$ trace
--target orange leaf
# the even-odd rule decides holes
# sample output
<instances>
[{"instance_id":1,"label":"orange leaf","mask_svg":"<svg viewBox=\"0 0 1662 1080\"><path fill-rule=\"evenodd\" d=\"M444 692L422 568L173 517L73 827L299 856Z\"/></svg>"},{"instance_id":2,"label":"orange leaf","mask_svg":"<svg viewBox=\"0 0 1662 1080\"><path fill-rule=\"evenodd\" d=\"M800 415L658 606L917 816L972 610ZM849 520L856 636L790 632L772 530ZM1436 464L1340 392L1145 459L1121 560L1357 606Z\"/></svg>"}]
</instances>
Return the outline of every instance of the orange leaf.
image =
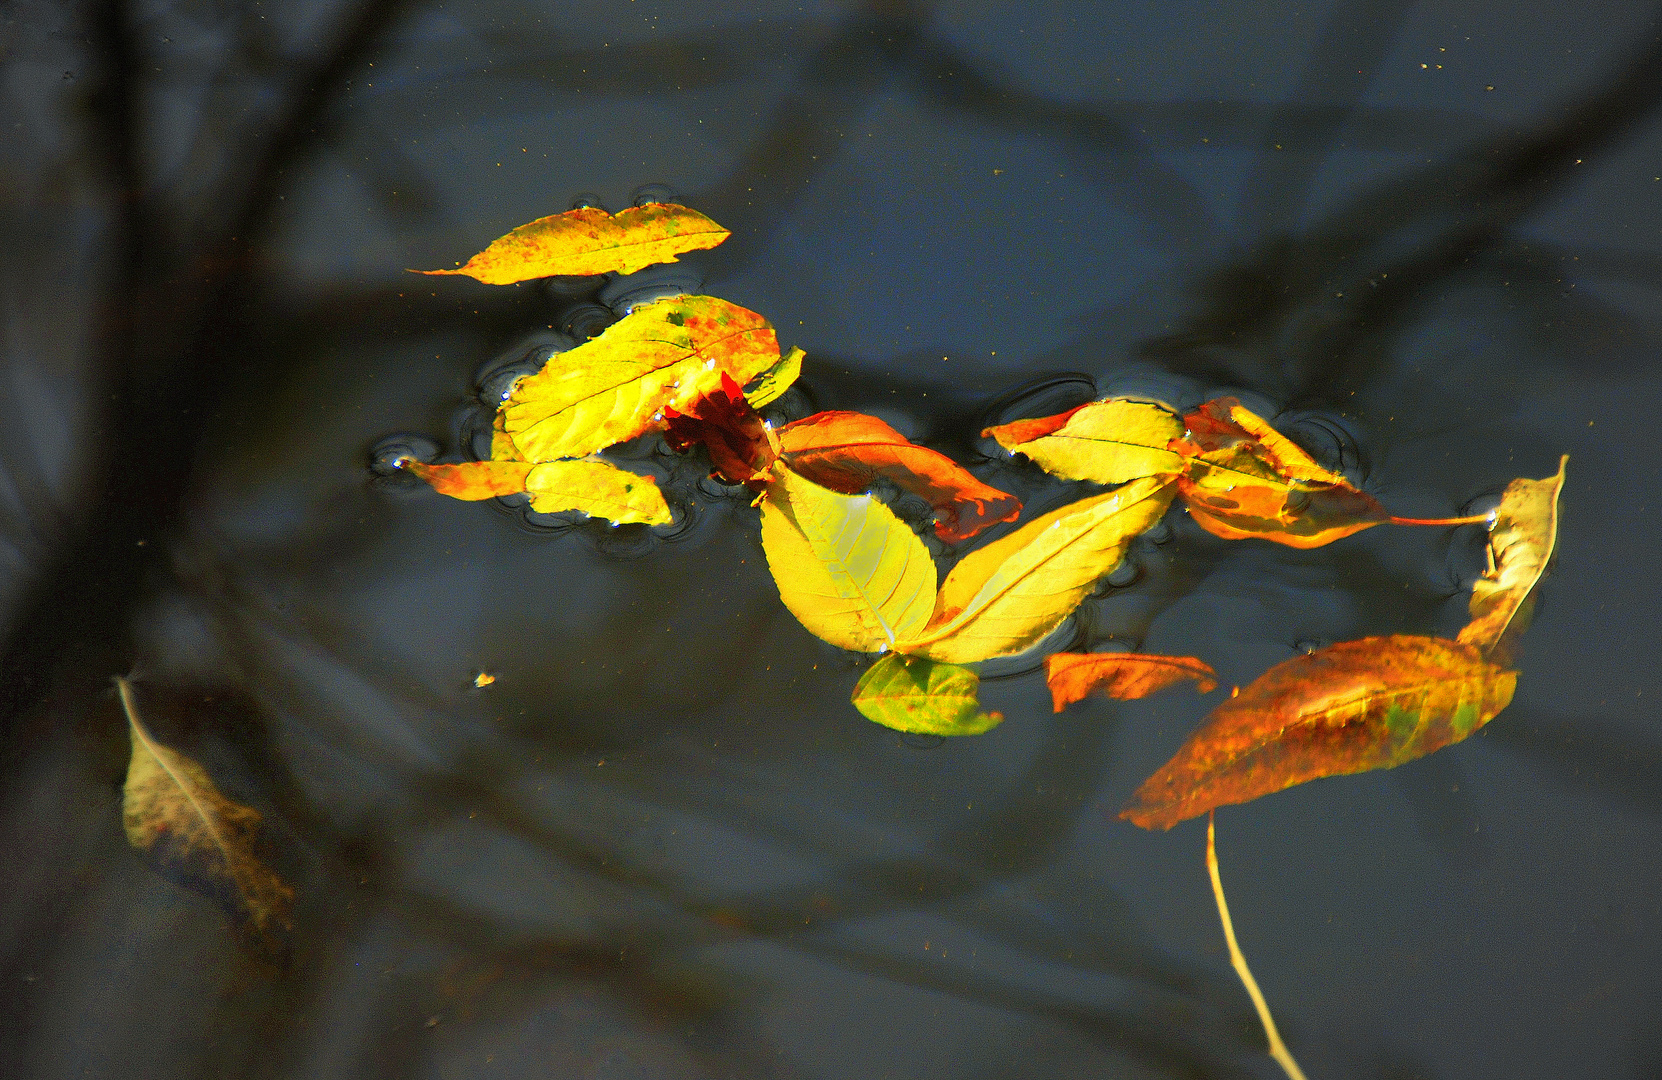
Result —
<instances>
[{"instance_id":1,"label":"orange leaf","mask_svg":"<svg viewBox=\"0 0 1662 1080\"><path fill-rule=\"evenodd\" d=\"M678 254L717 246L731 234L701 213L673 203L650 203L611 214L600 208L584 207L532 221L502 236L459 268L417 272L433 276L466 275L487 284L502 285L556 275L595 275L610 272L629 274L651 264L675 262Z\"/></svg>"},{"instance_id":2,"label":"orange leaf","mask_svg":"<svg viewBox=\"0 0 1662 1080\"><path fill-rule=\"evenodd\" d=\"M1231 699L1220 704L1165 765L1141 785L1120 816L1142 827L1163 829L1222 805L1238 804L1312 779L1393 767L1465 738L1503 709L1512 699L1518 673L1487 661L1476 647L1435 637L1398 635L1339 643L1277 664Z\"/></svg>"},{"instance_id":3,"label":"orange leaf","mask_svg":"<svg viewBox=\"0 0 1662 1080\"><path fill-rule=\"evenodd\" d=\"M403 466L430 484L435 491L461 500L476 501L524 491L526 487L526 477L533 466L529 462L496 460L437 465L431 465L407 459Z\"/></svg>"},{"instance_id":4,"label":"orange leaf","mask_svg":"<svg viewBox=\"0 0 1662 1080\"><path fill-rule=\"evenodd\" d=\"M1194 520L1209 532L1227 539L1261 538L1297 548L1314 548L1392 519L1385 509L1370 496L1349 484L1342 476L1325 469L1284 436L1230 397L1208 402L1184 417L1186 435L1171 442L1171 449L1187 457L1188 468L1177 484Z\"/></svg>"},{"instance_id":5,"label":"orange leaf","mask_svg":"<svg viewBox=\"0 0 1662 1080\"><path fill-rule=\"evenodd\" d=\"M1209 693L1216 687L1215 670L1198 658L1129 653L1057 653L1046 657L1046 671L1055 713L1095 692L1117 700L1131 700L1147 696L1186 679L1195 680L1200 693Z\"/></svg>"},{"instance_id":6,"label":"orange leaf","mask_svg":"<svg viewBox=\"0 0 1662 1080\"><path fill-rule=\"evenodd\" d=\"M777 428L781 456L794 471L825 487L848 495L866 490L879 475L927 501L935 509L936 531L942 540L954 543L970 538L993 523L1016 519L1022 506L1017 498L983 483L945 455L914 444L878 418L853 412L828 410Z\"/></svg>"}]
</instances>

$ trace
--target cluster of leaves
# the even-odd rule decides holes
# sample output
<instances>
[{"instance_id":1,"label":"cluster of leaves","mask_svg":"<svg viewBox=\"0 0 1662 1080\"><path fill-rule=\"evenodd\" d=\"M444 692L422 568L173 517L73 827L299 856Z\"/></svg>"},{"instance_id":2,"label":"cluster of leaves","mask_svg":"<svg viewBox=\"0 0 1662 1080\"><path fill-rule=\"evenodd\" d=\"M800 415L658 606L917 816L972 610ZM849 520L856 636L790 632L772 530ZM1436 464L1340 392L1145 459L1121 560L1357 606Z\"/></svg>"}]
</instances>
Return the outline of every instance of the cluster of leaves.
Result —
<instances>
[{"instance_id":1,"label":"cluster of leaves","mask_svg":"<svg viewBox=\"0 0 1662 1080\"><path fill-rule=\"evenodd\" d=\"M1471 622L1457 640L1401 635L1344 642L1277 665L1215 710L1170 762L1140 787L1122 816L1144 827L1159 827L1317 777L1393 766L1465 737L1509 703L1517 677L1510 660L1555 540L1557 496L1564 477L1515 481L1493 515L1429 520L1398 517L1232 398L1213 399L1184 414L1155 401L1108 397L1055 416L1020 420L982 432L1060 479L1091 482L1107 489L1033 519L959 560L943 577L919 535L869 491L879 477L929 502L937 537L955 544L1021 515L1021 504L936 451L916 445L876 417L831 410L773 428L756 411L787 389L801 371L801 350L781 355L774 331L763 317L717 297L683 295L647 304L511 387L497 411L491 460L444 465L402 462L440 492L468 500L525 491L538 512L574 510L618 522L667 523L671 514L654 482L597 458L598 451L656 429L679 451L705 446L718 478L753 489L761 512L761 540L782 601L807 629L838 648L879 656L854 689L853 704L871 720L905 732L945 735L984 733L1003 719L980 708L975 662L1027 652L1042 642L1124 558L1129 545L1181 498L1194 522L1217 536L1313 549L1377 525L1491 525L1490 569L1474 590ZM706 216L676 204L655 203L614 214L586 207L517 228L455 271L500 285L553 275L627 272L721 243L728 234ZM1129 700L1190 680L1205 694L1216 688L1215 672L1198 658L1108 653L1051 655L1045 665L1056 711L1093 693Z\"/></svg>"}]
</instances>

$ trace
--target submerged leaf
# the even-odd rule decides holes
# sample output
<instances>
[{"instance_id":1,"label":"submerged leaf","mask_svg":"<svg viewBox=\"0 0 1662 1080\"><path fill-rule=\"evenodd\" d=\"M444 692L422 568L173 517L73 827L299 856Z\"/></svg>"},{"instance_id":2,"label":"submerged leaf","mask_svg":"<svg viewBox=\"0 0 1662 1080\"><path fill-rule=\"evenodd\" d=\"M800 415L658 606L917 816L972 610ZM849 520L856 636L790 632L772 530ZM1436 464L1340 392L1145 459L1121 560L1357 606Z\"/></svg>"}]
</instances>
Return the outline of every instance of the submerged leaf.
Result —
<instances>
[{"instance_id":1,"label":"submerged leaf","mask_svg":"<svg viewBox=\"0 0 1662 1080\"><path fill-rule=\"evenodd\" d=\"M524 488L531 496L530 510L539 513L555 513L574 510L618 524L639 523L654 525L670 524L672 515L654 478L637 474L598 460L556 460L531 466Z\"/></svg>"},{"instance_id":2,"label":"submerged leaf","mask_svg":"<svg viewBox=\"0 0 1662 1080\"><path fill-rule=\"evenodd\" d=\"M902 732L947 736L974 735L990 730L1004 719L1002 713L981 713L978 697L979 677L967 668L936 662L920 657L890 654L879 659L859 680L851 700L863 715L878 723Z\"/></svg>"},{"instance_id":3,"label":"submerged leaf","mask_svg":"<svg viewBox=\"0 0 1662 1080\"><path fill-rule=\"evenodd\" d=\"M951 544L965 540L994 523L1016 519L1022 507L1018 499L981 482L946 455L914 444L877 417L847 411L827 411L784 425L776 431L782 457L791 468L822 486L846 493L863 492L879 475L925 500L935 509L937 536Z\"/></svg>"},{"instance_id":4,"label":"submerged leaf","mask_svg":"<svg viewBox=\"0 0 1662 1080\"><path fill-rule=\"evenodd\" d=\"M744 395L752 408L760 409L778 398L793 385L800 375L805 353L800 347L793 347L775 364L753 380Z\"/></svg>"},{"instance_id":5,"label":"submerged leaf","mask_svg":"<svg viewBox=\"0 0 1662 1080\"><path fill-rule=\"evenodd\" d=\"M1104 484L1119 484L1144 476L1183 471L1182 458L1167 445L1182 435L1183 425L1170 410L1149 402L1111 398L1086 404L1052 417L1018 421L984 430L981 434L995 438L1006 450L1025 454L1049 473L1066 480L1086 480Z\"/></svg>"},{"instance_id":6,"label":"submerged leaf","mask_svg":"<svg viewBox=\"0 0 1662 1080\"><path fill-rule=\"evenodd\" d=\"M460 500L475 501L526 491L526 475L533 467L529 462L505 460L479 461L456 464L432 465L407 459L402 466L424 480L437 492Z\"/></svg>"},{"instance_id":7,"label":"submerged leaf","mask_svg":"<svg viewBox=\"0 0 1662 1080\"><path fill-rule=\"evenodd\" d=\"M431 276L467 275L486 284L501 285L550 276L584 276L615 272L626 275L653 264L675 262L679 253L716 247L731 234L699 211L671 203L647 203L611 215L601 208L583 207L518 226L457 269L418 271Z\"/></svg>"},{"instance_id":8,"label":"submerged leaf","mask_svg":"<svg viewBox=\"0 0 1662 1080\"><path fill-rule=\"evenodd\" d=\"M522 457L533 462L582 456L636 436L658 424L665 406L685 413L695 401L720 387L723 373L741 385L779 360L777 339L769 323L758 314L711 296L681 296L643 305L590 341L553 357L540 372L521 380L503 407L504 428Z\"/></svg>"},{"instance_id":9,"label":"submerged leaf","mask_svg":"<svg viewBox=\"0 0 1662 1080\"><path fill-rule=\"evenodd\" d=\"M1295 444L1230 397L1208 402L1184 417L1185 434L1170 445L1188 459L1187 471L1177 482L1194 520L1209 532L1227 539L1261 538L1296 548L1314 548L1392 519L1376 500L1349 484L1343 476L1323 468Z\"/></svg>"},{"instance_id":10,"label":"submerged leaf","mask_svg":"<svg viewBox=\"0 0 1662 1080\"><path fill-rule=\"evenodd\" d=\"M1166 828L1221 805L1241 803L1312 779L1393 767L1463 739L1500 712L1512 699L1518 673L1487 661L1475 646L1433 637L1398 635L1339 643L1277 664L1231 699L1219 705L1164 766L1141 785L1120 816L1144 828Z\"/></svg>"},{"instance_id":11,"label":"submerged leaf","mask_svg":"<svg viewBox=\"0 0 1662 1080\"><path fill-rule=\"evenodd\" d=\"M935 599L936 571L930 555L918 537L880 501L870 496L851 496L822 487L781 467L779 478L768 486L761 503L762 545L784 604L808 630L834 645L851 651L874 652L892 647L897 640L919 633L928 620Z\"/></svg>"},{"instance_id":12,"label":"submerged leaf","mask_svg":"<svg viewBox=\"0 0 1662 1080\"><path fill-rule=\"evenodd\" d=\"M1169 477L1143 477L1115 490L1065 506L1039 518L965 557L953 568L942 585L926 633L896 643L897 650L951 663L967 663L1022 652L1054 629L1075 609L1098 578L1116 568L1131 540L1154 524L1168 508L1172 495Z\"/></svg>"},{"instance_id":13,"label":"submerged leaf","mask_svg":"<svg viewBox=\"0 0 1662 1080\"><path fill-rule=\"evenodd\" d=\"M1199 693L1210 693L1216 686L1215 670L1198 658L1131 653L1057 653L1046 657L1046 677L1053 699L1053 712L1058 712L1095 692L1117 700L1138 699L1185 680L1195 680Z\"/></svg>"},{"instance_id":14,"label":"submerged leaf","mask_svg":"<svg viewBox=\"0 0 1662 1080\"><path fill-rule=\"evenodd\" d=\"M1457 639L1474 645L1499 663L1512 663L1518 636L1527 628L1533 609L1533 592L1551 560L1556 545L1559 499L1565 478L1568 455L1564 455L1556 475L1541 480L1515 479L1509 484L1494 515L1489 544L1490 568L1474 585L1469 607L1471 619Z\"/></svg>"},{"instance_id":15,"label":"submerged leaf","mask_svg":"<svg viewBox=\"0 0 1662 1080\"><path fill-rule=\"evenodd\" d=\"M132 686L126 679L116 679L118 691L130 727L131 757L124 788L123 815L125 832L132 847L150 853L160 864L184 872L208 886L219 900L225 901L260 934L270 934L280 927L286 928L294 891L255 857L255 847L261 820L259 812L222 796L204 769L193 760L155 741L139 719Z\"/></svg>"}]
</instances>

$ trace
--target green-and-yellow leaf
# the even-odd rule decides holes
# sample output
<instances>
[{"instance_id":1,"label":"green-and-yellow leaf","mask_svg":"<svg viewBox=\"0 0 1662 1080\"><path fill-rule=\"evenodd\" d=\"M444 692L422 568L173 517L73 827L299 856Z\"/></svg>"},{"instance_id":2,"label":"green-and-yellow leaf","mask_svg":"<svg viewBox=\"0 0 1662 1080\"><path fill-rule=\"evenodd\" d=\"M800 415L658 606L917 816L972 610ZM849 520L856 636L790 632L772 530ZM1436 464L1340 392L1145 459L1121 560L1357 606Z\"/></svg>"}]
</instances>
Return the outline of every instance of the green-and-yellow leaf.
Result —
<instances>
[{"instance_id":1,"label":"green-and-yellow leaf","mask_svg":"<svg viewBox=\"0 0 1662 1080\"><path fill-rule=\"evenodd\" d=\"M920 657L891 654L881 658L860 678L851 700L863 715L878 723L902 732L948 736L975 735L989 730L1003 720L1003 714L981 712L978 700L979 677L969 669Z\"/></svg>"},{"instance_id":2,"label":"green-and-yellow leaf","mask_svg":"<svg viewBox=\"0 0 1662 1080\"><path fill-rule=\"evenodd\" d=\"M1489 546L1491 567L1474 585L1469 607L1471 620L1458 636L1459 641L1476 645L1485 655L1510 664L1518 635L1527 627L1533 608L1533 592L1551 560L1556 542L1559 497L1564 483L1567 455L1563 456L1557 475L1540 480L1515 479L1507 486L1491 527Z\"/></svg>"},{"instance_id":3,"label":"green-and-yellow leaf","mask_svg":"<svg viewBox=\"0 0 1662 1080\"><path fill-rule=\"evenodd\" d=\"M261 936L269 940L279 926L286 928L294 891L256 857L255 848L262 815L221 795L205 770L192 759L157 742L141 722L130 682L117 678L117 689L130 726L131 758L124 787L123 820L129 844L205 887L217 899L225 902Z\"/></svg>"},{"instance_id":4,"label":"green-and-yellow leaf","mask_svg":"<svg viewBox=\"0 0 1662 1080\"><path fill-rule=\"evenodd\" d=\"M758 314L713 296L680 296L640 307L592 340L552 358L541 371L521 381L503 407L504 429L524 459L536 462L582 456L638 435L661 422L660 413L667 406L682 412L693 411L694 402L719 388L723 372L741 386L779 360L777 338L769 323Z\"/></svg>"},{"instance_id":5,"label":"green-and-yellow leaf","mask_svg":"<svg viewBox=\"0 0 1662 1080\"><path fill-rule=\"evenodd\" d=\"M669 524L672 515L654 478L633 473L602 461L590 460L556 460L531 466L524 488L531 496L530 508L537 513L554 513L571 510L618 523Z\"/></svg>"},{"instance_id":6,"label":"green-and-yellow leaf","mask_svg":"<svg viewBox=\"0 0 1662 1080\"><path fill-rule=\"evenodd\" d=\"M801 348L793 347L775 364L762 373L745 392L745 397L752 409L759 409L777 399L799 378L805 353Z\"/></svg>"},{"instance_id":7,"label":"green-and-yellow leaf","mask_svg":"<svg viewBox=\"0 0 1662 1080\"><path fill-rule=\"evenodd\" d=\"M1155 523L1168 507L1173 495L1170 476L1142 477L1113 491L1064 506L965 557L951 570L942 586L928 627L923 634L896 642L896 650L951 663L967 663L1020 652L1033 645L1062 622L1082 600L1097 579L1117 567L1130 541Z\"/></svg>"},{"instance_id":8,"label":"green-and-yellow leaf","mask_svg":"<svg viewBox=\"0 0 1662 1080\"><path fill-rule=\"evenodd\" d=\"M935 599L936 573L930 554L911 529L878 500L867 495L846 495L818 486L781 466L779 479L769 485L761 502L763 547L784 604L812 633L841 648L870 653L892 647L897 640L918 634L928 621Z\"/></svg>"},{"instance_id":9,"label":"green-and-yellow leaf","mask_svg":"<svg viewBox=\"0 0 1662 1080\"><path fill-rule=\"evenodd\" d=\"M1183 424L1170 410L1149 402L1112 398L1089 403L1057 416L1015 422L986 429L982 434L994 437L1006 450L1026 455L1051 474L1067 480L1086 480L1104 484L1121 484L1140 477L1182 471L1183 459L1166 446L1183 433Z\"/></svg>"},{"instance_id":10,"label":"green-and-yellow leaf","mask_svg":"<svg viewBox=\"0 0 1662 1080\"><path fill-rule=\"evenodd\" d=\"M600 208L584 207L532 221L502 236L458 269L419 271L430 276L466 275L487 284L500 285L556 275L594 275L611 272L629 274L653 264L675 262L679 253L716 247L731 234L699 211L671 203L650 203L611 214Z\"/></svg>"}]
</instances>

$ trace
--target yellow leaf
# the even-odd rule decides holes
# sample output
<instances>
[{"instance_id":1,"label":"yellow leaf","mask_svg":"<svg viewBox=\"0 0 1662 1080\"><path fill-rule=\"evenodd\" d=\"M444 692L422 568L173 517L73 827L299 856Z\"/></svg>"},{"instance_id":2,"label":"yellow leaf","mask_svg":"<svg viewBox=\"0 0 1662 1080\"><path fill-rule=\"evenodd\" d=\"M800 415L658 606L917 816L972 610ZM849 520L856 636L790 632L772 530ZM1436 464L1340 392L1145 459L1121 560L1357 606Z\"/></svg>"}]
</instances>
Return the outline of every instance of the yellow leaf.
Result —
<instances>
[{"instance_id":1,"label":"yellow leaf","mask_svg":"<svg viewBox=\"0 0 1662 1080\"><path fill-rule=\"evenodd\" d=\"M1517 636L1526 628L1533 608L1532 592L1545 572L1555 547L1558 522L1558 502L1564 482L1568 455L1562 456L1557 474L1541 480L1515 479L1506 488L1490 529L1490 569L1474 585L1469 607L1471 620L1458 636L1459 641L1477 646L1486 656L1510 664Z\"/></svg>"},{"instance_id":2,"label":"yellow leaf","mask_svg":"<svg viewBox=\"0 0 1662 1080\"><path fill-rule=\"evenodd\" d=\"M526 461L545 461L582 456L641 434L661 422L661 411L667 406L687 414L696 401L720 388L723 372L741 386L779 360L777 339L768 321L754 312L711 296L679 296L640 307L592 340L552 358L541 371L521 381L503 407L504 429Z\"/></svg>"},{"instance_id":3,"label":"yellow leaf","mask_svg":"<svg viewBox=\"0 0 1662 1080\"><path fill-rule=\"evenodd\" d=\"M915 534L880 501L868 495L848 495L823 488L781 466L779 479L769 485L761 502L763 547L784 604L811 632L838 647L865 653L891 648L897 640L921 632L935 603L936 569L927 550Z\"/></svg>"},{"instance_id":4,"label":"yellow leaf","mask_svg":"<svg viewBox=\"0 0 1662 1080\"><path fill-rule=\"evenodd\" d=\"M629 274L653 264L675 262L679 253L716 247L731 234L700 212L672 203L649 203L610 215L601 208L585 207L542 218L513 229L457 269L418 271L433 276L466 275L487 284L500 285L556 275L595 275L610 272Z\"/></svg>"},{"instance_id":5,"label":"yellow leaf","mask_svg":"<svg viewBox=\"0 0 1662 1080\"><path fill-rule=\"evenodd\" d=\"M1182 435L1183 427L1177 416L1161 406L1147 402L1112 398L1093 402L1057 416L1021 421L986 429L982 434L994 437L1007 451L1023 453L1051 474L1067 480L1086 480L1104 484L1118 484L1149 475L1180 472L1184 467L1181 456L1166 448L1170 441Z\"/></svg>"},{"instance_id":6,"label":"yellow leaf","mask_svg":"<svg viewBox=\"0 0 1662 1080\"><path fill-rule=\"evenodd\" d=\"M294 891L256 858L254 849L262 815L221 795L204 769L191 759L155 741L140 720L130 682L117 677L119 695L129 723L132 747L123 800L124 829L132 847L151 853L162 864L186 871L213 888L218 898L230 900L237 911L258 931L266 934L278 926L286 928Z\"/></svg>"},{"instance_id":7,"label":"yellow leaf","mask_svg":"<svg viewBox=\"0 0 1662 1080\"><path fill-rule=\"evenodd\" d=\"M794 346L782 359L764 372L756 379L753 388L745 391L745 398L752 409L759 409L780 397L799 378L805 351Z\"/></svg>"},{"instance_id":8,"label":"yellow leaf","mask_svg":"<svg viewBox=\"0 0 1662 1080\"><path fill-rule=\"evenodd\" d=\"M950 571L942 587L926 634L896 642L895 649L958 665L1022 652L1057 627L1080 602L1099 577L1115 569L1132 539L1153 525L1167 510L1173 495L1170 475L1142 477L1113 491L1064 506L965 557Z\"/></svg>"},{"instance_id":9,"label":"yellow leaf","mask_svg":"<svg viewBox=\"0 0 1662 1080\"><path fill-rule=\"evenodd\" d=\"M498 408L493 420L493 430L491 448L491 461L524 461L512 439L507 433L504 425L505 421L506 402Z\"/></svg>"},{"instance_id":10,"label":"yellow leaf","mask_svg":"<svg viewBox=\"0 0 1662 1080\"><path fill-rule=\"evenodd\" d=\"M530 508L539 514L574 510L618 523L668 524L673 518L655 479L623 470L603 461L581 460L556 460L532 466L525 480L525 489L532 497Z\"/></svg>"}]
</instances>

